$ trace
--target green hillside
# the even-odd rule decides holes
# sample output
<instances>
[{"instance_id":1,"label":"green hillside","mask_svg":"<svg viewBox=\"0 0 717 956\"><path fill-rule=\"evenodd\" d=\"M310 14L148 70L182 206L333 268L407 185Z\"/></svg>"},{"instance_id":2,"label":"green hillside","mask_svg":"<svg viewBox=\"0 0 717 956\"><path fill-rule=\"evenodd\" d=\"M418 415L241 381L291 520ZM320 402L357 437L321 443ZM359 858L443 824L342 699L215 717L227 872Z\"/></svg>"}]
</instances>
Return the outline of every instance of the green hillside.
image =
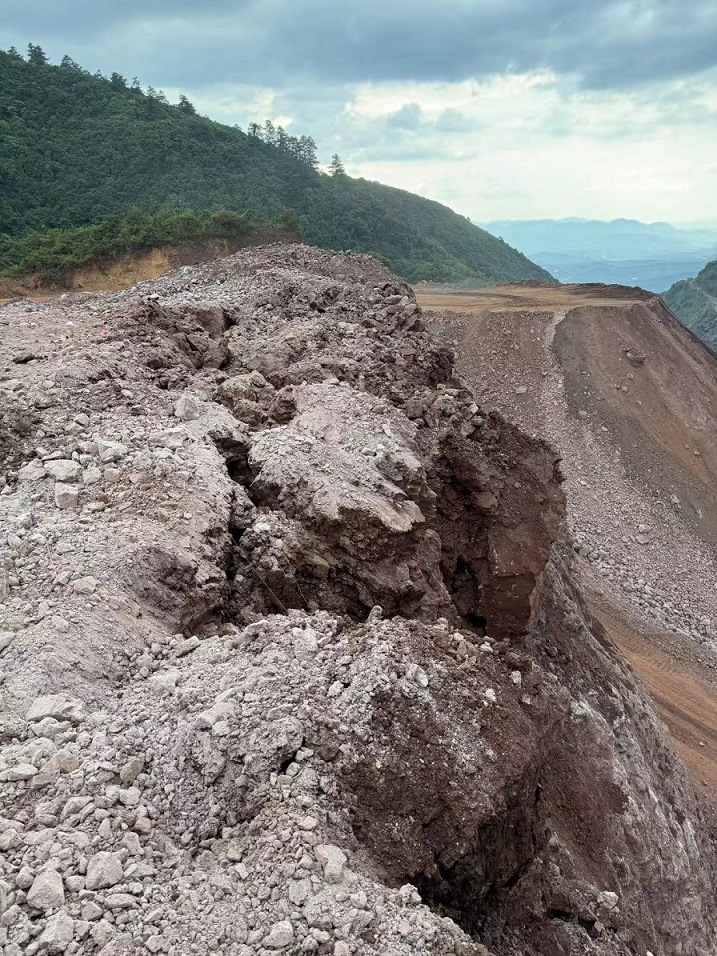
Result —
<instances>
[{"instance_id":1,"label":"green hillside","mask_svg":"<svg viewBox=\"0 0 717 956\"><path fill-rule=\"evenodd\" d=\"M479 281L552 280L549 274L515 250L442 205L403 191L345 175L339 166L331 176L316 168L316 146L309 137L292 138L278 128L253 126L248 134L199 116L186 98L173 106L157 91L143 92L136 81L130 84L116 73L110 79L90 75L67 57L58 67L47 63L39 47L31 47L28 61L15 52L0 52L0 232L15 238L39 231L85 226L127 215L134 208L150 213L163 209L228 210L257 213L263 221L277 221L293 210L308 241L323 247L376 253L384 257L395 271L410 280L446 281L472 277Z\"/></svg>"},{"instance_id":2,"label":"green hillside","mask_svg":"<svg viewBox=\"0 0 717 956\"><path fill-rule=\"evenodd\" d=\"M717 260L707 264L696 278L680 281L673 285L662 297L669 307L686 326L712 349L717 352Z\"/></svg>"}]
</instances>

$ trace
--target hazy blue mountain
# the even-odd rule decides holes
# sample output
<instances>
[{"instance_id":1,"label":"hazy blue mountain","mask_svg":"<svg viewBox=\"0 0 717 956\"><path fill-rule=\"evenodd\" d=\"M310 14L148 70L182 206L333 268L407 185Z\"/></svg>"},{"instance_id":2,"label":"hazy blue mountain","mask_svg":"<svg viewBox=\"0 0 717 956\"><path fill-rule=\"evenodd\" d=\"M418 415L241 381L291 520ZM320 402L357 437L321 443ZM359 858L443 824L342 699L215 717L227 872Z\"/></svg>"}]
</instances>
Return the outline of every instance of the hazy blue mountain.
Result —
<instances>
[{"instance_id":1,"label":"hazy blue mountain","mask_svg":"<svg viewBox=\"0 0 717 956\"><path fill-rule=\"evenodd\" d=\"M638 285L651 291L662 292L678 281L697 274L707 260L717 256L717 228L679 228L666 222L644 223L635 220L619 219L609 222L575 218L557 220L495 221L483 225L487 231L502 238L564 282L600 282Z\"/></svg>"}]
</instances>

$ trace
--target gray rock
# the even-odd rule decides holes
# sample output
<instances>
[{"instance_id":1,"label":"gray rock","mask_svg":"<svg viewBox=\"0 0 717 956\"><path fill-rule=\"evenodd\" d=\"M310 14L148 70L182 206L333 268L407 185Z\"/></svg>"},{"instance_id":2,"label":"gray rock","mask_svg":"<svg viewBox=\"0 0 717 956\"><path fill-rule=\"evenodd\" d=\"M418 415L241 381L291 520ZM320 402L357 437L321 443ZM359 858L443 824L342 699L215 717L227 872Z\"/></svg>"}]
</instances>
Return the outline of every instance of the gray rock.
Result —
<instances>
[{"instance_id":1,"label":"gray rock","mask_svg":"<svg viewBox=\"0 0 717 956\"><path fill-rule=\"evenodd\" d=\"M74 937L74 921L63 911L50 917L42 934L39 939L39 943L43 945L48 953L64 953Z\"/></svg>"},{"instance_id":2,"label":"gray rock","mask_svg":"<svg viewBox=\"0 0 717 956\"><path fill-rule=\"evenodd\" d=\"M58 482L73 482L79 479L82 474L82 467L78 462L68 459L58 459L51 461L44 462L45 471Z\"/></svg>"},{"instance_id":3,"label":"gray rock","mask_svg":"<svg viewBox=\"0 0 717 956\"><path fill-rule=\"evenodd\" d=\"M84 485L89 485L98 483L102 481L103 475L102 471L97 466L90 466L83 472L82 480Z\"/></svg>"},{"instance_id":4,"label":"gray rock","mask_svg":"<svg viewBox=\"0 0 717 956\"><path fill-rule=\"evenodd\" d=\"M64 694L40 696L34 700L26 714L26 720L33 722L49 717L59 720L68 720L74 723L80 722L84 717L82 701Z\"/></svg>"},{"instance_id":5,"label":"gray rock","mask_svg":"<svg viewBox=\"0 0 717 956\"><path fill-rule=\"evenodd\" d=\"M182 657L190 653L200 646L200 641L197 636L193 636L177 644L175 651L176 657Z\"/></svg>"},{"instance_id":6,"label":"gray rock","mask_svg":"<svg viewBox=\"0 0 717 956\"><path fill-rule=\"evenodd\" d=\"M124 457L128 451L127 446L119 442L101 439L97 439L96 442L100 461L105 464L112 462L118 461Z\"/></svg>"},{"instance_id":7,"label":"gray rock","mask_svg":"<svg viewBox=\"0 0 717 956\"><path fill-rule=\"evenodd\" d=\"M295 657L300 660L309 660L315 656L319 649L316 634L311 628L300 632L295 638L293 648Z\"/></svg>"},{"instance_id":8,"label":"gray rock","mask_svg":"<svg viewBox=\"0 0 717 956\"><path fill-rule=\"evenodd\" d=\"M104 911L97 903L91 900L86 900L81 907L81 918L85 921L95 921L101 919Z\"/></svg>"},{"instance_id":9,"label":"gray rock","mask_svg":"<svg viewBox=\"0 0 717 956\"><path fill-rule=\"evenodd\" d=\"M117 854L106 851L100 851L90 858L87 865L86 886L88 890L93 890L111 887L122 881L124 873L121 857Z\"/></svg>"},{"instance_id":10,"label":"gray rock","mask_svg":"<svg viewBox=\"0 0 717 956\"><path fill-rule=\"evenodd\" d=\"M48 473L40 462L36 460L33 460L20 468L18 471L18 478L22 481L36 481L46 477Z\"/></svg>"},{"instance_id":11,"label":"gray rock","mask_svg":"<svg viewBox=\"0 0 717 956\"><path fill-rule=\"evenodd\" d=\"M32 908L46 911L59 908L64 905L64 886L61 874L52 868L37 874L27 895L27 902Z\"/></svg>"},{"instance_id":12,"label":"gray rock","mask_svg":"<svg viewBox=\"0 0 717 956\"><path fill-rule=\"evenodd\" d=\"M201 414L201 404L197 399L190 395L185 394L177 402L174 409L174 413L177 418L183 421L193 421L199 419Z\"/></svg>"},{"instance_id":13,"label":"gray rock","mask_svg":"<svg viewBox=\"0 0 717 956\"><path fill-rule=\"evenodd\" d=\"M56 506L63 510L69 510L74 509L78 506L79 490L76 486L64 484L60 482L56 482L54 490L54 497Z\"/></svg>"},{"instance_id":14,"label":"gray rock","mask_svg":"<svg viewBox=\"0 0 717 956\"><path fill-rule=\"evenodd\" d=\"M324 872L324 877L328 883L340 883L343 878L345 865L348 859L345 854L338 846L327 844L320 844L314 847L314 854L316 859L322 867Z\"/></svg>"},{"instance_id":15,"label":"gray rock","mask_svg":"<svg viewBox=\"0 0 717 956\"><path fill-rule=\"evenodd\" d=\"M128 785L134 783L136 778L142 771L144 764L144 759L135 755L127 760L120 770L120 779L123 784Z\"/></svg>"},{"instance_id":16,"label":"gray rock","mask_svg":"<svg viewBox=\"0 0 717 956\"><path fill-rule=\"evenodd\" d=\"M280 949L284 948L292 943L294 939L294 932L292 924L289 920L282 920L273 925L268 935L263 940L263 945L273 949Z\"/></svg>"},{"instance_id":17,"label":"gray rock","mask_svg":"<svg viewBox=\"0 0 717 956\"><path fill-rule=\"evenodd\" d=\"M38 773L38 768L28 763L22 763L13 767L0 771L0 781L7 782L16 782L30 779Z\"/></svg>"},{"instance_id":18,"label":"gray rock","mask_svg":"<svg viewBox=\"0 0 717 956\"><path fill-rule=\"evenodd\" d=\"M128 893L113 893L107 895L105 898L105 905L111 909L126 909L137 908L138 904L134 896Z\"/></svg>"},{"instance_id":19,"label":"gray rock","mask_svg":"<svg viewBox=\"0 0 717 956\"><path fill-rule=\"evenodd\" d=\"M130 788L120 790L119 797L120 802L126 807L135 807L139 805L141 798L140 790L136 787L128 787Z\"/></svg>"}]
</instances>

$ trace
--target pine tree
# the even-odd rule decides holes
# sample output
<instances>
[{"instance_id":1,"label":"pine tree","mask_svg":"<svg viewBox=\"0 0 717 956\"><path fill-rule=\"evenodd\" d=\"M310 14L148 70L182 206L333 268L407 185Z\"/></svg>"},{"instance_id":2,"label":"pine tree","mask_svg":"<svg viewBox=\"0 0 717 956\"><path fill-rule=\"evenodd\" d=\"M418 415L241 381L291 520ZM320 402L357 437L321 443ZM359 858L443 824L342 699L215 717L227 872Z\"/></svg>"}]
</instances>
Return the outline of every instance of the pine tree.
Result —
<instances>
[{"instance_id":1,"label":"pine tree","mask_svg":"<svg viewBox=\"0 0 717 956\"><path fill-rule=\"evenodd\" d=\"M48 63L48 58L41 46L30 43L28 45L28 62L34 65L44 65Z\"/></svg>"},{"instance_id":2,"label":"pine tree","mask_svg":"<svg viewBox=\"0 0 717 956\"><path fill-rule=\"evenodd\" d=\"M329 168L330 175L335 177L342 175L346 175L346 173L344 165L338 154L333 154Z\"/></svg>"},{"instance_id":3,"label":"pine tree","mask_svg":"<svg viewBox=\"0 0 717 956\"><path fill-rule=\"evenodd\" d=\"M184 94L180 94L178 109L183 113L187 115L196 115L196 110L191 102Z\"/></svg>"},{"instance_id":4,"label":"pine tree","mask_svg":"<svg viewBox=\"0 0 717 956\"><path fill-rule=\"evenodd\" d=\"M264 125L264 141L271 145L276 145L276 138L277 136L275 127L271 120L267 119Z\"/></svg>"},{"instance_id":5,"label":"pine tree","mask_svg":"<svg viewBox=\"0 0 717 956\"><path fill-rule=\"evenodd\" d=\"M314 168L318 167L317 145L313 137L302 135L299 140L299 158L308 165Z\"/></svg>"}]
</instances>

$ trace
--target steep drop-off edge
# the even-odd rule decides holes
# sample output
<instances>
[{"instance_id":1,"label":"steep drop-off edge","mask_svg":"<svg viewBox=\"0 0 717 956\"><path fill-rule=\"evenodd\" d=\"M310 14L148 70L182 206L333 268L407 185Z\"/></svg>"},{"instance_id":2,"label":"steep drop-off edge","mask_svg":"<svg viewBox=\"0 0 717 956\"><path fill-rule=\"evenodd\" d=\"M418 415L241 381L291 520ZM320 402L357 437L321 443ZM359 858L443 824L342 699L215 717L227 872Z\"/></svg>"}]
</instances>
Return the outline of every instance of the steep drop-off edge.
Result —
<instances>
[{"instance_id":1,"label":"steep drop-off edge","mask_svg":"<svg viewBox=\"0 0 717 956\"><path fill-rule=\"evenodd\" d=\"M6 487L0 498L11 531L3 545L3 738L0 800L12 833L6 858L9 945L40 950L70 935L84 953L198 949L242 956L274 950L368 954L446 953L509 956L709 953L714 933L714 850L689 783L649 700L587 609L577 589L555 451L480 406L453 370L452 354L429 336L410 290L370 259L294 247L263 248L163 277L122 295L5 306L3 450ZM34 849L52 840L62 848L44 856Z\"/></svg>"},{"instance_id":2,"label":"steep drop-off edge","mask_svg":"<svg viewBox=\"0 0 717 956\"><path fill-rule=\"evenodd\" d=\"M717 526L714 445L716 440L717 362L713 354L668 311L658 297L640 290L609 287L522 288L502 286L454 296L435 289L419 290L419 301L436 311L424 313L434 329L455 348L459 368L485 402L524 427L550 438L563 455L569 515L578 554L576 570L602 623L650 689L699 785L710 798L710 782L717 774L710 727L717 723L717 694L712 676L717 666L714 623L716 610L714 544Z\"/></svg>"}]
</instances>

